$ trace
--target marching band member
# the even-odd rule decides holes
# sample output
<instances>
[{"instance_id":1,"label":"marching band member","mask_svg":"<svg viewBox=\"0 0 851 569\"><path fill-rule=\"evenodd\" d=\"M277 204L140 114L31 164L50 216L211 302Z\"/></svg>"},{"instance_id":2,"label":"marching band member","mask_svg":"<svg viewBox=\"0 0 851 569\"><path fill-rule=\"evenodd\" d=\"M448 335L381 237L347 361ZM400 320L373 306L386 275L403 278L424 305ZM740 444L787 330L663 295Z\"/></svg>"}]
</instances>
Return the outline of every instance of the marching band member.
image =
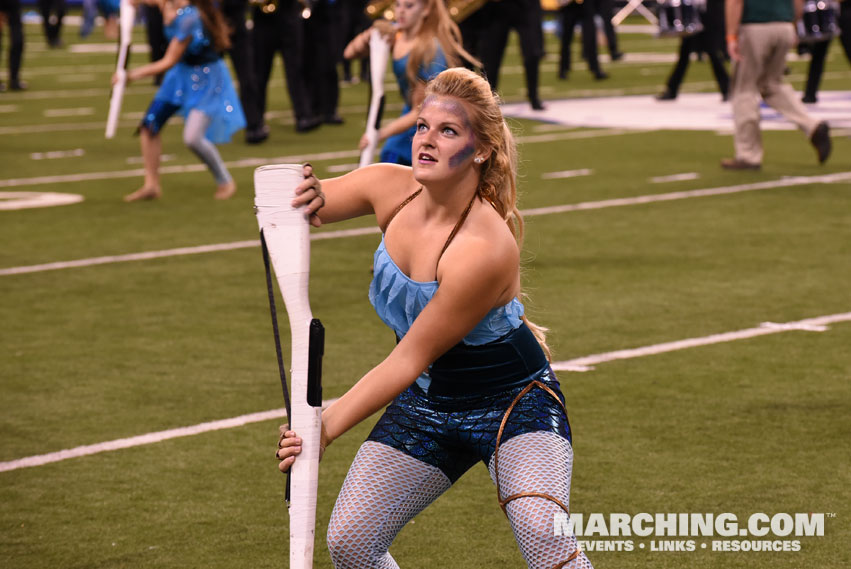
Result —
<instances>
[{"instance_id":1,"label":"marching band member","mask_svg":"<svg viewBox=\"0 0 851 569\"><path fill-rule=\"evenodd\" d=\"M4 18L8 25L9 35L8 85L0 81L0 93L8 90L19 91L27 89L27 84L19 78L24 47L24 31L22 21L20 0L0 0L0 20ZM2 21L0 21L0 32L2 30Z\"/></svg>"},{"instance_id":2,"label":"marching band member","mask_svg":"<svg viewBox=\"0 0 851 569\"><path fill-rule=\"evenodd\" d=\"M392 68L405 103L400 117L381 127L378 133L379 140L386 140L380 154L379 161L406 165L412 165L411 147L418 108L423 99L424 83L448 67L460 64L462 58L475 63L475 59L464 50L457 25L451 20L443 0L397 0L395 6L396 24L395 29L383 20L373 25L392 43ZM372 27L357 36L345 48L344 57L348 59L360 58L368 53L369 39ZM359 147L362 151L369 143L365 134L360 140Z\"/></svg>"},{"instance_id":3,"label":"marching band member","mask_svg":"<svg viewBox=\"0 0 851 569\"><path fill-rule=\"evenodd\" d=\"M543 15L540 0L500 0L487 2L473 17L480 28L475 32L479 37L476 45L477 51L471 52L482 61L486 77L495 92L499 84L499 73L511 29L515 29L519 37L528 100L533 110L545 110L539 95L539 79L540 61L544 58Z\"/></svg>"},{"instance_id":4,"label":"marching band member","mask_svg":"<svg viewBox=\"0 0 851 569\"><path fill-rule=\"evenodd\" d=\"M162 146L160 132L169 118L177 112L185 117L184 142L208 167L217 182L215 199L228 199L236 192L236 186L214 144L228 142L234 133L245 126L245 118L227 68L221 58L221 53L229 47L228 32L221 14L210 0L144 0L149 3L159 3L166 25L166 34L170 39L166 53L162 59L128 71L127 81L136 80L166 71L163 82L145 114L139 128L145 175L143 187L124 197L125 201L157 199L161 196L159 165ZM118 75L113 75L113 85L118 81Z\"/></svg>"},{"instance_id":5,"label":"marching band member","mask_svg":"<svg viewBox=\"0 0 851 569\"><path fill-rule=\"evenodd\" d=\"M811 58L802 102L810 104L817 102L817 94L824 69L825 61L832 38L828 40L814 42L811 47ZM847 59L851 63L851 0L840 0L838 23L840 30L839 37Z\"/></svg>"},{"instance_id":6,"label":"marching band member","mask_svg":"<svg viewBox=\"0 0 851 569\"><path fill-rule=\"evenodd\" d=\"M253 45L257 86L257 103L261 119L266 114L268 85L271 76L276 53L280 51L283 60L286 88L291 101L296 133L306 133L321 126L321 118L314 115L304 72L304 54L306 47L305 23L302 15L303 5L297 0L281 0L269 3L273 10L255 3L252 12L253 28L251 34Z\"/></svg>"},{"instance_id":7,"label":"marching band member","mask_svg":"<svg viewBox=\"0 0 851 569\"><path fill-rule=\"evenodd\" d=\"M669 76L665 90L655 98L661 101L675 100L689 64L691 54L703 52L707 54L710 60L714 76L718 85L723 101L728 100L730 79L723 61L724 15L724 0L707 0L705 13L701 12L699 16L704 29L698 34L683 36L681 40L678 60Z\"/></svg>"},{"instance_id":8,"label":"marching band member","mask_svg":"<svg viewBox=\"0 0 851 569\"><path fill-rule=\"evenodd\" d=\"M598 56L598 48L596 26L594 22L595 9L595 0L576 0L565 2L559 9L559 20L561 24L561 46L558 79L566 79L571 68L571 48L576 22L581 21L583 54L587 61L589 70L597 80L607 79L608 75L600 67Z\"/></svg>"},{"instance_id":9,"label":"marching band member","mask_svg":"<svg viewBox=\"0 0 851 569\"><path fill-rule=\"evenodd\" d=\"M522 554L530 567L591 568L572 535L553 535L553 516L568 509L572 466L571 431L558 382L548 362L544 330L525 319L520 288L520 245L523 223L516 205L516 152L513 138L487 81L468 69L454 67L442 72L426 86L413 141L414 167L374 164L334 179L318 181L308 165L293 205L303 205L315 225L374 213L384 234L375 256L375 269L369 297L382 320L394 331L399 341L391 353L323 413L322 449L357 424L389 404L353 462L332 514L327 537L332 560L336 568L397 567L387 550L398 532L480 460L487 465ZM299 436L283 426L276 453L280 470L287 471L301 452Z\"/></svg>"}]
</instances>

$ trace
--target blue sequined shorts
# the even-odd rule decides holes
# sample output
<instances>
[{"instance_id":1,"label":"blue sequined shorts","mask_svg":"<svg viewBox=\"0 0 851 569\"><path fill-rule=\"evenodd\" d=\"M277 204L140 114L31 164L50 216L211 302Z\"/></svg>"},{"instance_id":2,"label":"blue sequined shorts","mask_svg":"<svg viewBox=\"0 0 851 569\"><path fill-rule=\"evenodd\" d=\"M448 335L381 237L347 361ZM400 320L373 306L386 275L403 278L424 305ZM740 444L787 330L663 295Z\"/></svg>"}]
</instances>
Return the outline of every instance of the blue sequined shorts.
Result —
<instances>
[{"instance_id":1,"label":"blue sequined shorts","mask_svg":"<svg viewBox=\"0 0 851 569\"><path fill-rule=\"evenodd\" d=\"M404 453L441 469L453 483L480 460L488 464L495 450L498 430L505 413L518 394L524 389L523 385L488 395L457 397L430 396L415 383L392 402L371 432L367 440L383 443ZM529 382L536 379L551 389L560 397L558 402L545 390L535 387L519 400L510 415L500 440L500 444L517 435L539 431L555 432L571 442L571 432L567 416L563 407L564 397L552 369L548 366L537 375L529 378Z\"/></svg>"},{"instance_id":2,"label":"blue sequined shorts","mask_svg":"<svg viewBox=\"0 0 851 569\"><path fill-rule=\"evenodd\" d=\"M154 99L149 106L138 129L144 129L154 135L158 134L169 118L175 114L181 107L159 99Z\"/></svg>"}]
</instances>

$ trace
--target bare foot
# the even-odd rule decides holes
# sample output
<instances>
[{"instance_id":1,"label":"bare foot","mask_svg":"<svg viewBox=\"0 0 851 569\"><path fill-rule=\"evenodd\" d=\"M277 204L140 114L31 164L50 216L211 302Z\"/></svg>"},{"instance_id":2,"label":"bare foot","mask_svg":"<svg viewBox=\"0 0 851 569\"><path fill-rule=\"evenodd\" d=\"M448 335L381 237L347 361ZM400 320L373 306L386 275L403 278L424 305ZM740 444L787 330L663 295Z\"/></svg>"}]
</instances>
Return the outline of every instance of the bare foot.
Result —
<instances>
[{"instance_id":1,"label":"bare foot","mask_svg":"<svg viewBox=\"0 0 851 569\"><path fill-rule=\"evenodd\" d=\"M232 197L235 193L237 188L235 182L233 180L219 185L213 197L218 200L226 200Z\"/></svg>"},{"instance_id":2,"label":"bare foot","mask_svg":"<svg viewBox=\"0 0 851 569\"><path fill-rule=\"evenodd\" d=\"M156 188L143 187L132 193L127 195L123 198L125 202L130 202L146 200L153 200L161 197L161 188Z\"/></svg>"}]
</instances>

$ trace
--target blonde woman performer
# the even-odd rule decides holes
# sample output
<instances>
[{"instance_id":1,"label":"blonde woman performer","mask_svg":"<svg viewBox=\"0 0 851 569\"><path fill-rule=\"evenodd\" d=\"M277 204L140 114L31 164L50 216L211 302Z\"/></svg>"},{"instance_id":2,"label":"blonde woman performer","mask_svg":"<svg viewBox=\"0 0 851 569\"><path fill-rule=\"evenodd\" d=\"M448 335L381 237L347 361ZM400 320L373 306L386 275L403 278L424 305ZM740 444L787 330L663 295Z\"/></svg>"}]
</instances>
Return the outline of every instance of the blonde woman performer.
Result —
<instances>
[{"instance_id":1,"label":"blonde woman performer","mask_svg":"<svg viewBox=\"0 0 851 569\"><path fill-rule=\"evenodd\" d=\"M423 101L424 83L448 67L460 65L463 59L475 65L479 64L462 46L461 35L457 26L451 19L443 0L396 0L395 5L396 27L385 21L379 21L375 25L391 43L393 63L392 68L405 103L400 117L380 128L378 134L380 140L386 140L378 161L408 165L412 164L411 147L418 108ZM368 56L371 28L356 36L346 47L343 54L347 60ZM358 145L362 151L367 146L368 140L365 134Z\"/></svg>"},{"instance_id":2,"label":"blonde woman performer","mask_svg":"<svg viewBox=\"0 0 851 569\"><path fill-rule=\"evenodd\" d=\"M572 535L554 535L554 516L568 509L572 462L571 432L559 384L549 365L543 329L527 321L520 298L520 246L523 224L516 205L516 157L514 141L487 81L468 69L454 68L441 72L426 88L413 142L414 167L375 163L339 178L319 182L306 165L306 180L297 189L296 205L304 205L316 225L374 213L384 235L375 254L369 297L382 320L394 331L399 341L391 353L323 413L323 448L364 419L389 404L353 462L332 514L327 539L333 564L338 568L388 568L397 566L387 550L399 530L480 460L488 467L522 553L531 568L588 568L592 566ZM288 470L301 450L297 434L283 427L277 454L282 472Z\"/></svg>"}]
</instances>

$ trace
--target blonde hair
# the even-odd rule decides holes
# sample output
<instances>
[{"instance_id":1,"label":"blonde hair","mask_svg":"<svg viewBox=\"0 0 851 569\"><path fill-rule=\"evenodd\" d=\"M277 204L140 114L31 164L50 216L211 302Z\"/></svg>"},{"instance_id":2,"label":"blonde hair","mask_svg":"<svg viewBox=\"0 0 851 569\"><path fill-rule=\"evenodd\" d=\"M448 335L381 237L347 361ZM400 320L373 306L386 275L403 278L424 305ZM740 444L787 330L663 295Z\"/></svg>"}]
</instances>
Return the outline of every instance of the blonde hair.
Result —
<instances>
[{"instance_id":1,"label":"blonde hair","mask_svg":"<svg viewBox=\"0 0 851 569\"><path fill-rule=\"evenodd\" d=\"M437 50L437 46L434 40L436 38L446 58L449 67L454 67L462 64L462 59L467 61L474 65L481 66L479 62L463 48L462 35L456 23L451 19L444 0L418 0L425 5L428 13L423 19L417 32L416 40L409 54L405 72L411 87L418 81L423 82L418 76L420 67L425 63L433 61Z\"/></svg>"},{"instance_id":2,"label":"blonde hair","mask_svg":"<svg viewBox=\"0 0 851 569\"><path fill-rule=\"evenodd\" d=\"M469 69L456 67L443 71L427 84L425 95L450 96L466 102L470 111L470 123L479 146L491 151L482 165L477 194L491 204L505 221L516 241L522 247L524 223L517 205L517 190L516 183L518 156L514 137L502 115L498 96L492 92L490 85L484 78ZM533 323L524 316L523 320L530 328L549 359L551 352L546 342L546 328Z\"/></svg>"}]
</instances>

